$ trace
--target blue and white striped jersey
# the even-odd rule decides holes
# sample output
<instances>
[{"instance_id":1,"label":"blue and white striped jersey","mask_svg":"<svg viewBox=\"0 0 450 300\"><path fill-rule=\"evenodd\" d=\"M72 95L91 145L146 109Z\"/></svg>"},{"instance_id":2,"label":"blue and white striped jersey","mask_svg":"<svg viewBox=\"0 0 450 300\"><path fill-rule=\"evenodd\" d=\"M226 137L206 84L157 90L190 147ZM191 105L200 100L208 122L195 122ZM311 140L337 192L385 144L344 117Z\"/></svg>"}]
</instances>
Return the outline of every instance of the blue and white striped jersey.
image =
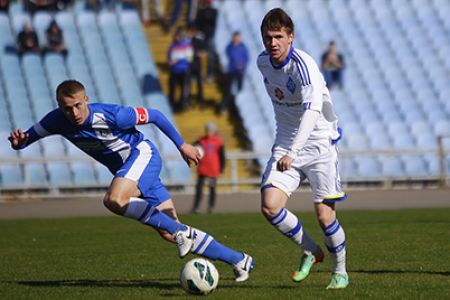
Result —
<instances>
[{"instance_id":1,"label":"blue and white striped jersey","mask_svg":"<svg viewBox=\"0 0 450 300\"><path fill-rule=\"evenodd\" d=\"M56 109L47 114L43 119L27 131L29 134L29 140L27 146L40 138L54 134L59 134L63 136L71 142L77 147L107 167L114 174L124 163L130 154L131 150L139 144L144 139L144 135L135 128L135 124L144 124L148 123L149 115L147 109L139 108L126 107L110 104L93 103L88 105L89 111L89 116L81 127L74 125L68 121L60 109Z\"/></svg>"},{"instance_id":2,"label":"blue and white striped jersey","mask_svg":"<svg viewBox=\"0 0 450 300\"><path fill-rule=\"evenodd\" d=\"M268 53L264 51L259 56L257 60L257 65L263 76L266 90L271 99L274 109L277 127L276 132L275 146L279 146L285 149L294 150L302 150L297 148L293 144L298 132L303 113L308 109L320 112L320 116L314 129L308 139L307 145L315 140L324 139L335 139L339 137L337 129L337 118L331 101L331 97L323 77L316 63L312 57L303 51L291 47L289 54L285 61L280 65L273 64Z\"/></svg>"}]
</instances>

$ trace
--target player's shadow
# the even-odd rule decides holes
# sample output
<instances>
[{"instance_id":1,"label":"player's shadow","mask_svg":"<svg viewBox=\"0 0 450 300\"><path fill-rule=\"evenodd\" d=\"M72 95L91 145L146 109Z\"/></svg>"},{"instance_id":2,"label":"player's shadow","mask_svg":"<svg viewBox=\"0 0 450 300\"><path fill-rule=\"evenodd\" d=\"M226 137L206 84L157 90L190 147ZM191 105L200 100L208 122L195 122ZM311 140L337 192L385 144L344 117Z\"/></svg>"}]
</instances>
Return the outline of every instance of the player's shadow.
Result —
<instances>
[{"instance_id":1,"label":"player's shadow","mask_svg":"<svg viewBox=\"0 0 450 300\"><path fill-rule=\"evenodd\" d=\"M169 279L160 278L154 281L144 280L97 280L85 279L63 280L33 281L15 281L16 284L32 287L98 287L121 288L151 288L169 290L179 289L181 285L177 282L174 282L173 278ZM223 278L223 280L220 284L220 289L229 289L227 288L237 289L233 279ZM266 285L244 284L239 286L239 288L247 289L264 288L269 287ZM277 285L272 288L290 289L295 288L293 285Z\"/></svg>"},{"instance_id":2,"label":"player's shadow","mask_svg":"<svg viewBox=\"0 0 450 300\"><path fill-rule=\"evenodd\" d=\"M450 276L450 272L448 271L433 271L413 270L368 270L358 269L356 270L349 270L350 273L358 273L371 275L390 274L410 274L421 275L419 274L428 275L449 276Z\"/></svg>"},{"instance_id":3,"label":"player's shadow","mask_svg":"<svg viewBox=\"0 0 450 300\"><path fill-rule=\"evenodd\" d=\"M122 288L126 287L139 288L153 288L170 290L171 289L178 289L180 285L176 282L173 282L173 279L158 279L158 281L140 280L102 280L80 279L73 280L62 280L40 281L18 281L15 283L22 285L33 287L99 287Z\"/></svg>"}]
</instances>

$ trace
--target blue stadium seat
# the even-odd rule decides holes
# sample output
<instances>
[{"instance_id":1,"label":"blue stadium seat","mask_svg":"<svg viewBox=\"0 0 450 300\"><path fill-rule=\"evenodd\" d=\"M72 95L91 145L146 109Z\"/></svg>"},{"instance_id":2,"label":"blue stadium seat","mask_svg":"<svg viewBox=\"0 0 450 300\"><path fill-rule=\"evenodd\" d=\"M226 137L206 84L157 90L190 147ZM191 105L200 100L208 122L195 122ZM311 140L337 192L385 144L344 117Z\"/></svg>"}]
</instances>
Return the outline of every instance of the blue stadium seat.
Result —
<instances>
[{"instance_id":1,"label":"blue stadium seat","mask_svg":"<svg viewBox=\"0 0 450 300\"><path fill-rule=\"evenodd\" d=\"M436 176L440 174L440 163L438 157L435 155L426 155L423 157L425 161L427 166L428 174L432 176Z\"/></svg>"},{"instance_id":2,"label":"blue stadium seat","mask_svg":"<svg viewBox=\"0 0 450 300\"><path fill-rule=\"evenodd\" d=\"M41 149L40 141L37 141L31 145L19 151L19 156L22 158L28 159L31 158L31 159L35 158L39 158L42 156Z\"/></svg>"},{"instance_id":3,"label":"blue stadium seat","mask_svg":"<svg viewBox=\"0 0 450 300\"><path fill-rule=\"evenodd\" d=\"M5 142L5 141L1 143L0 144L0 158L3 159L14 159L18 157L18 151L13 150L10 146L9 142ZM9 136L9 131L0 131L0 136L5 138Z\"/></svg>"},{"instance_id":4,"label":"blue stadium seat","mask_svg":"<svg viewBox=\"0 0 450 300\"><path fill-rule=\"evenodd\" d=\"M392 135L393 140L393 144L395 148L399 150L408 149L414 149L416 145L415 144L414 138L408 133L404 133L400 134L400 133L393 136Z\"/></svg>"},{"instance_id":5,"label":"blue stadium seat","mask_svg":"<svg viewBox=\"0 0 450 300\"><path fill-rule=\"evenodd\" d=\"M22 31L24 25L28 23L29 24L31 25L31 18L28 14L22 13L18 13L13 15L11 21L12 29L15 35L16 35L21 31Z\"/></svg>"},{"instance_id":6,"label":"blue stadium seat","mask_svg":"<svg viewBox=\"0 0 450 300\"><path fill-rule=\"evenodd\" d=\"M349 150L368 150L369 148L369 143L366 136L363 134L353 134L346 137L346 138Z\"/></svg>"},{"instance_id":7,"label":"blue stadium seat","mask_svg":"<svg viewBox=\"0 0 450 300\"><path fill-rule=\"evenodd\" d=\"M379 160L381 163L381 171L383 176L390 177L398 177L405 176L403 163L402 162L398 157L392 156L381 156L380 155Z\"/></svg>"},{"instance_id":8,"label":"blue stadium seat","mask_svg":"<svg viewBox=\"0 0 450 300\"><path fill-rule=\"evenodd\" d=\"M75 161L71 162L71 167L73 176L73 180L74 184L79 185L94 185L96 182L95 174L94 171L93 166L91 162L78 161Z\"/></svg>"},{"instance_id":9,"label":"blue stadium seat","mask_svg":"<svg viewBox=\"0 0 450 300\"><path fill-rule=\"evenodd\" d=\"M183 160L165 160L165 165L167 169L169 174L168 179L169 177L169 183L174 184L185 184L192 183L192 178L190 170L187 165Z\"/></svg>"},{"instance_id":10,"label":"blue stadium seat","mask_svg":"<svg viewBox=\"0 0 450 300\"><path fill-rule=\"evenodd\" d=\"M450 135L450 121L446 120L441 120L435 123L434 124L434 131L436 135L436 136L443 135Z\"/></svg>"},{"instance_id":11,"label":"blue stadium seat","mask_svg":"<svg viewBox=\"0 0 450 300\"><path fill-rule=\"evenodd\" d=\"M18 168L17 165L11 164L4 164L0 165L0 186L14 188L22 188L24 183L24 181L22 173L21 168Z\"/></svg>"},{"instance_id":12,"label":"blue stadium seat","mask_svg":"<svg viewBox=\"0 0 450 300\"><path fill-rule=\"evenodd\" d=\"M46 171L44 165L41 163L27 163L24 169L25 185L31 187L43 187L47 186L48 183Z\"/></svg>"},{"instance_id":13,"label":"blue stadium seat","mask_svg":"<svg viewBox=\"0 0 450 300\"><path fill-rule=\"evenodd\" d=\"M389 137L389 136L382 132L374 132L373 134L369 135L368 134L370 149L391 149L392 147L392 143Z\"/></svg>"},{"instance_id":14,"label":"blue stadium seat","mask_svg":"<svg viewBox=\"0 0 450 300\"><path fill-rule=\"evenodd\" d=\"M359 176L357 172L357 167L355 162L353 158L345 157L347 158L340 159L339 162L339 168L341 177L343 181L347 181L350 180L355 179Z\"/></svg>"},{"instance_id":15,"label":"blue stadium seat","mask_svg":"<svg viewBox=\"0 0 450 300\"><path fill-rule=\"evenodd\" d=\"M55 186L71 186L72 184L70 169L68 164L63 162L48 162L47 164L47 168L49 175L49 181L50 185Z\"/></svg>"},{"instance_id":16,"label":"blue stadium seat","mask_svg":"<svg viewBox=\"0 0 450 300\"><path fill-rule=\"evenodd\" d=\"M379 162L378 161L375 157L356 157L355 160L359 176L366 178L372 178L381 176L381 167Z\"/></svg>"},{"instance_id":17,"label":"blue stadium seat","mask_svg":"<svg viewBox=\"0 0 450 300\"><path fill-rule=\"evenodd\" d=\"M104 166L98 163L94 163L96 164L94 165L97 177L97 181L99 185L108 186L111 182L113 178L113 176L109 170Z\"/></svg>"},{"instance_id":18,"label":"blue stadium seat","mask_svg":"<svg viewBox=\"0 0 450 300\"><path fill-rule=\"evenodd\" d=\"M421 156L417 156L403 155L401 158L405 167L405 171L408 176L413 177L420 177L427 176L428 174L428 169L423 158Z\"/></svg>"},{"instance_id":19,"label":"blue stadium seat","mask_svg":"<svg viewBox=\"0 0 450 300\"><path fill-rule=\"evenodd\" d=\"M46 45L46 41L45 32L47 29L50 23L53 19L53 17L49 12L43 11L39 11L37 12L36 12L33 18L33 25L36 32L37 33L40 44L42 46Z\"/></svg>"},{"instance_id":20,"label":"blue stadium seat","mask_svg":"<svg viewBox=\"0 0 450 300\"><path fill-rule=\"evenodd\" d=\"M51 136L45 138L41 140L41 142L43 149L43 153L45 157L52 158L60 158L64 157L66 152L65 149L64 143L62 138L58 136Z\"/></svg>"}]
</instances>

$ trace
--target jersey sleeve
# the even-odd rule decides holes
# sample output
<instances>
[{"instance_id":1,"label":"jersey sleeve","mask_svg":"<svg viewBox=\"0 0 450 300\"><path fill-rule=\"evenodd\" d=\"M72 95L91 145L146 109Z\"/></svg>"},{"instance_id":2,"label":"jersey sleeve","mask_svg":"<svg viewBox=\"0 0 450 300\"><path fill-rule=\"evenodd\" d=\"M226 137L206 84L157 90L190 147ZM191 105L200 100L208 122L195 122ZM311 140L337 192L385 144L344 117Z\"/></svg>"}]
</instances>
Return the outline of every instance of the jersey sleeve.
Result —
<instances>
[{"instance_id":1,"label":"jersey sleeve","mask_svg":"<svg viewBox=\"0 0 450 300\"><path fill-rule=\"evenodd\" d=\"M148 114L147 117L144 113L140 114L139 114L138 110L142 110L139 108L117 106L117 109L115 113L115 122L118 129L122 129L124 130L129 129L139 124L146 124L148 120ZM140 118L147 118L142 121L139 120L143 120Z\"/></svg>"},{"instance_id":2,"label":"jersey sleeve","mask_svg":"<svg viewBox=\"0 0 450 300\"><path fill-rule=\"evenodd\" d=\"M121 109L117 115L117 123L120 128L123 129L131 128L132 126L145 124L152 123L156 125L167 137L169 137L178 149L184 143L183 139L175 128L165 116L160 111L153 109L149 109L142 107L132 108L134 107L126 107Z\"/></svg>"},{"instance_id":3,"label":"jersey sleeve","mask_svg":"<svg viewBox=\"0 0 450 300\"><path fill-rule=\"evenodd\" d=\"M59 109L55 109L42 118L39 122L35 124L31 127L25 132L28 136L28 139L25 147L44 137L55 134L59 134L62 127L62 121L64 117Z\"/></svg>"},{"instance_id":4,"label":"jersey sleeve","mask_svg":"<svg viewBox=\"0 0 450 300\"><path fill-rule=\"evenodd\" d=\"M299 79L301 83L302 104L304 110L311 109L320 112L322 111L323 101L323 94L324 80L322 75L316 63L311 58L307 57L302 57L295 51L294 56L298 70L299 75Z\"/></svg>"}]
</instances>

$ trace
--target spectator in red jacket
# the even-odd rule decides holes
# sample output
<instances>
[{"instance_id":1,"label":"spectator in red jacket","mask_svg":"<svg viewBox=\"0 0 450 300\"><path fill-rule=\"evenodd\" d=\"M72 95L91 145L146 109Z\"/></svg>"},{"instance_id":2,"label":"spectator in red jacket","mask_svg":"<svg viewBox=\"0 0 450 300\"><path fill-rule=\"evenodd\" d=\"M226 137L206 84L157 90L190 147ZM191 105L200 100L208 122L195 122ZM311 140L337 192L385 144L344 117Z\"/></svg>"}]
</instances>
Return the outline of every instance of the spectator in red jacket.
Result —
<instances>
[{"instance_id":1,"label":"spectator in red jacket","mask_svg":"<svg viewBox=\"0 0 450 300\"><path fill-rule=\"evenodd\" d=\"M216 193L216 185L218 176L223 172L225 165L225 153L223 141L220 135L219 136L215 123L210 122L205 125L205 135L198 140L195 144L203 150L203 156L200 160L197 170L198 174L194 204L192 210L193 213L198 213L201 201L203 187L206 179L208 179L209 195L208 213L212 213L215 207Z\"/></svg>"}]
</instances>

